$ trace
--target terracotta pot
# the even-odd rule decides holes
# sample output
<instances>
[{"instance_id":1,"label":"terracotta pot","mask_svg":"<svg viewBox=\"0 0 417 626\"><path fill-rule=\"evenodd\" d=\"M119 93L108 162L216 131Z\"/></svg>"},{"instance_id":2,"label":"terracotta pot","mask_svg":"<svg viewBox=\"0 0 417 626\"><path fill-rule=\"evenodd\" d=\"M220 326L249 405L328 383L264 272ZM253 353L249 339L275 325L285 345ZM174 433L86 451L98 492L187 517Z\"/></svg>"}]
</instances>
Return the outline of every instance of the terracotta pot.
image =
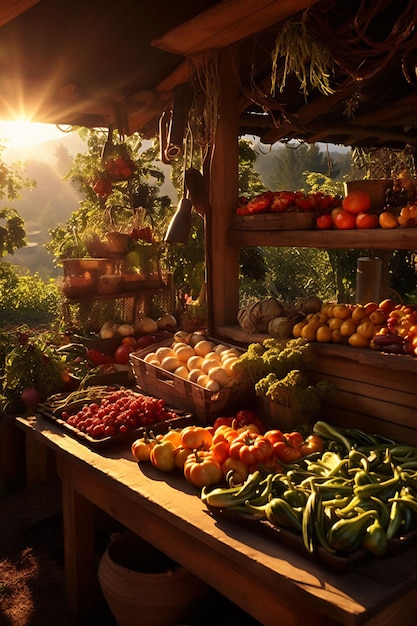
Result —
<instances>
[{"instance_id":1,"label":"terracotta pot","mask_svg":"<svg viewBox=\"0 0 417 626\"><path fill-rule=\"evenodd\" d=\"M121 535L111 542L99 563L98 578L105 598L119 626L175 626L183 622L195 611L195 606L210 589L206 584L131 531Z\"/></svg>"}]
</instances>

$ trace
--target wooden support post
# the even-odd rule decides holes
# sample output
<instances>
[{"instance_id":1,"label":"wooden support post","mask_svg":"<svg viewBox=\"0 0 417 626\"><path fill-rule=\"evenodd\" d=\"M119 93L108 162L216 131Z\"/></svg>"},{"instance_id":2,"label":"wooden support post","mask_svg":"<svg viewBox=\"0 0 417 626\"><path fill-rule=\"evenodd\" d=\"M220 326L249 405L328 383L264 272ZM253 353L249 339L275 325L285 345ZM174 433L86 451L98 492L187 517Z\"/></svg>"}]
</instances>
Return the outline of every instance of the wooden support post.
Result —
<instances>
[{"instance_id":1,"label":"wooden support post","mask_svg":"<svg viewBox=\"0 0 417 626\"><path fill-rule=\"evenodd\" d=\"M70 605L70 609L74 615L85 615L94 606L98 591L98 581L95 589L92 589L92 581L97 581L94 553L94 505L73 488L70 476L70 469L66 469L67 464L64 458L60 458L58 467L62 482L64 533L64 543L67 599Z\"/></svg>"},{"instance_id":2,"label":"wooden support post","mask_svg":"<svg viewBox=\"0 0 417 626\"><path fill-rule=\"evenodd\" d=\"M218 326L235 324L239 301L239 249L230 247L227 240L227 233L231 226L233 214L238 201L238 88L234 78L234 49L228 49L221 53L219 60L219 69L220 87L217 131L212 152L210 179L210 202L211 210L206 219L206 258L208 290L207 295L209 326L209 333L214 334Z\"/></svg>"}]
</instances>

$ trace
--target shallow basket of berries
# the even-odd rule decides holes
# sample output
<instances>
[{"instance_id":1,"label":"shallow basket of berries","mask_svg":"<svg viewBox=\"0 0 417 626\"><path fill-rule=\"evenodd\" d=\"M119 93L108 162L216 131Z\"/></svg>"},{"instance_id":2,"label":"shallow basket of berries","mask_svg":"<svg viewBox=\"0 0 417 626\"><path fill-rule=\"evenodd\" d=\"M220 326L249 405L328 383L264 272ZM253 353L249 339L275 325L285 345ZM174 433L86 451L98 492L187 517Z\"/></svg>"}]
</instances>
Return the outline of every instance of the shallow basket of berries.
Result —
<instances>
[{"instance_id":1,"label":"shallow basket of berries","mask_svg":"<svg viewBox=\"0 0 417 626\"><path fill-rule=\"evenodd\" d=\"M129 443L151 430L155 434L163 434L171 428L183 427L194 423L193 414L170 408L165 401L132 389L116 385L94 385L69 393L57 394L48 398L46 402L39 405L39 413L62 428L66 433L93 448L100 448Z\"/></svg>"}]
</instances>

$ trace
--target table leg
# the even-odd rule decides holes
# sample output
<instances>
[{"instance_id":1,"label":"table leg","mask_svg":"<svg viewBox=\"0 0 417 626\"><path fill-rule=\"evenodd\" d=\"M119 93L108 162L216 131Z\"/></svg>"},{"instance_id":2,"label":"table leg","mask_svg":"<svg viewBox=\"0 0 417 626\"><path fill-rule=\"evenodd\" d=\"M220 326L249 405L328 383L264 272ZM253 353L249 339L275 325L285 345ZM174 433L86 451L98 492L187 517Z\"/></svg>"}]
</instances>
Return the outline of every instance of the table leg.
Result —
<instances>
[{"instance_id":1,"label":"table leg","mask_svg":"<svg viewBox=\"0 0 417 626\"><path fill-rule=\"evenodd\" d=\"M65 472L60 462L60 471L62 482L64 535L65 568L66 588L67 598L70 610L76 615L84 615L93 607L97 597L98 586L94 545L94 505L73 489L69 481L65 481Z\"/></svg>"}]
</instances>

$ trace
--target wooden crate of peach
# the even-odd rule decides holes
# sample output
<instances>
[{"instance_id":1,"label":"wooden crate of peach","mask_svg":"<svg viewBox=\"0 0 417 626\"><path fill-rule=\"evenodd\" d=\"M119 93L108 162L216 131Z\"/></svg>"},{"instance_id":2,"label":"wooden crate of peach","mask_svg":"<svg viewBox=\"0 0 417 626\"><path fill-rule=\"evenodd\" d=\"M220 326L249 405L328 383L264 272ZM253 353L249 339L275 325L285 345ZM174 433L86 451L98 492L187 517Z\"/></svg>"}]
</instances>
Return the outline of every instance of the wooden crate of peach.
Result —
<instances>
[{"instance_id":1,"label":"wooden crate of peach","mask_svg":"<svg viewBox=\"0 0 417 626\"><path fill-rule=\"evenodd\" d=\"M209 424L224 411L231 411L246 401L249 403L254 396L253 382L234 371L233 365L244 351L229 344L220 343L203 335L178 331L173 337L131 354L130 359L137 384L144 392L163 399L171 406L193 413L201 423Z\"/></svg>"}]
</instances>

